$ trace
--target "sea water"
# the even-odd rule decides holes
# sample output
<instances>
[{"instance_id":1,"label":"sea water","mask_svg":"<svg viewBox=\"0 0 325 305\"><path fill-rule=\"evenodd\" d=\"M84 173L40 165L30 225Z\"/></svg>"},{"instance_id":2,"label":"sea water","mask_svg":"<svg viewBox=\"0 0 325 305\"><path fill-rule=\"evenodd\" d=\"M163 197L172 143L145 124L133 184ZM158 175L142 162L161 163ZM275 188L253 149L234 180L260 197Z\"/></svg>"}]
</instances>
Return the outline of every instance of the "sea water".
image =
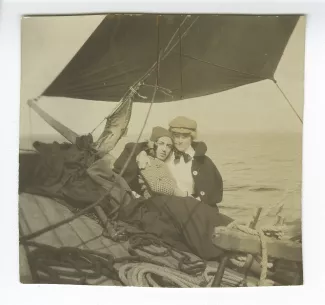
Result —
<instances>
[{"instance_id":1,"label":"sea water","mask_svg":"<svg viewBox=\"0 0 325 305\"><path fill-rule=\"evenodd\" d=\"M249 221L259 207L263 208L262 215L269 214L264 221L269 221L275 220L275 214L283 204L281 216L285 217L286 221L291 221L301 218L301 193L302 171L302 135L298 133L270 134L269 133L259 134L246 134L208 135L200 137L206 142L208 149L207 155L214 161L221 173L224 181L224 197L219 209L224 213L232 217L241 221Z\"/></svg>"}]
</instances>

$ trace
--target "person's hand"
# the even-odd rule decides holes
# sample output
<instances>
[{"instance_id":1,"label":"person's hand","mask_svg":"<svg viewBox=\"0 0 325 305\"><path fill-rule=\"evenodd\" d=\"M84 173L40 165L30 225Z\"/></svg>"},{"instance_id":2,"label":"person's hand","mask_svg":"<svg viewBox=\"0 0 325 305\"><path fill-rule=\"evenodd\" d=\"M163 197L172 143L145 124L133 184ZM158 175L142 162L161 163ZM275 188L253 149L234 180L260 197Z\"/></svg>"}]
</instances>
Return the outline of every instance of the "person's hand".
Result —
<instances>
[{"instance_id":1,"label":"person's hand","mask_svg":"<svg viewBox=\"0 0 325 305\"><path fill-rule=\"evenodd\" d=\"M136 198L140 198L141 196L139 194L134 191L132 191L133 196Z\"/></svg>"},{"instance_id":2,"label":"person's hand","mask_svg":"<svg viewBox=\"0 0 325 305\"><path fill-rule=\"evenodd\" d=\"M140 152L136 158L136 161L138 165L139 169L145 169L146 167L151 165L150 162L150 160L146 152L145 151L141 151L143 152Z\"/></svg>"}]
</instances>

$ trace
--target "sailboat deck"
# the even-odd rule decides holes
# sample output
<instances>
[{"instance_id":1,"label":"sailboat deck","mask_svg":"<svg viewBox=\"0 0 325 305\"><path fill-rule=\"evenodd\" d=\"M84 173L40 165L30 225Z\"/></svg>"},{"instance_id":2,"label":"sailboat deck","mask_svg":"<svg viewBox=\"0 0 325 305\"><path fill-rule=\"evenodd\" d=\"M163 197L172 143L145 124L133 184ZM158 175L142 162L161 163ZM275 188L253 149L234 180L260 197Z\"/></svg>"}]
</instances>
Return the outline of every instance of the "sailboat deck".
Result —
<instances>
[{"instance_id":1,"label":"sailboat deck","mask_svg":"<svg viewBox=\"0 0 325 305\"><path fill-rule=\"evenodd\" d=\"M66 246L93 250L104 253L110 254L115 257L128 256L127 246L127 242L123 243L117 243L102 236L102 227L92 219L85 216L81 216L73 221L41 235L34 239L35 242L41 243L57 247ZM21 235L29 234L49 226L74 215L69 209L53 199L30 194L22 193L19 197L19 220L22 231ZM26 283L31 283L31 276L24 247L20 245L20 274L21 282ZM112 280L106 280L100 285L118 285L118 283Z\"/></svg>"}]
</instances>

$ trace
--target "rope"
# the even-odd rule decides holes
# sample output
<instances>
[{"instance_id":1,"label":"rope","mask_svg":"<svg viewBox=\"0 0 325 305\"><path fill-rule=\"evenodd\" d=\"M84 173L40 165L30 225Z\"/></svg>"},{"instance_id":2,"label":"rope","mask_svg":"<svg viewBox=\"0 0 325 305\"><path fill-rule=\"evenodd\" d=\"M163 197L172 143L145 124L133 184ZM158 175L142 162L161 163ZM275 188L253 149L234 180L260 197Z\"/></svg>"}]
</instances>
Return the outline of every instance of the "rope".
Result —
<instances>
[{"instance_id":1,"label":"rope","mask_svg":"<svg viewBox=\"0 0 325 305\"><path fill-rule=\"evenodd\" d=\"M143 263L136 264L132 263L127 264L119 268L119 277L124 284L128 286L147 287L157 287L166 286L187 288L200 287L204 287L208 284L203 277L194 277L183 273L177 270L171 268L158 266L153 264ZM159 283L155 281L152 275L161 277L161 282ZM165 281L165 286L161 283Z\"/></svg>"},{"instance_id":2,"label":"rope","mask_svg":"<svg viewBox=\"0 0 325 305\"><path fill-rule=\"evenodd\" d=\"M269 216L278 216L282 211L286 203L285 200L294 193L298 191L297 188L299 187L297 187L288 190L285 192L281 199L276 202L275 203L268 206L265 210L263 205L263 215L260 216L260 219L264 219ZM274 211L276 212L272 213L270 212Z\"/></svg>"},{"instance_id":3,"label":"rope","mask_svg":"<svg viewBox=\"0 0 325 305\"><path fill-rule=\"evenodd\" d=\"M39 230L30 234L25 235L20 237L19 240L20 243L26 242L26 241L37 237L51 230L53 230L57 228L78 218L83 215L87 212L91 210L95 207L99 205L104 198L110 194L110 190L113 189L114 185L115 184L113 184L109 191L105 194L98 200L94 203L83 209L79 212L74 215L59 222Z\"/></svg>"},{"instance_id":4,"label":"rope","mask_svg":"<svg viewBox=\"0 0 325 305\"><path fill-rule=\"evenodd\" d=\"M159 16L157 16L157 29L158 33L157 38L158 36L157 60L147 71L147 72L134 83L124 95L121 99L121 101L119 105L113 112L117 111L123 101L127 98L130 93L128 92L131 92L131 94L138 94L141 98L145 98L147 97L142 97L137 91L144 83L145 80L150 76L153 71L157 68L157 75L155 88L158 87L159 71L160 60L164 60L176 46L178 42L175 43L175 44L170 47L171 44L180 29L180 28L190 16L186 16L180 26L174 33L164 50L161 53L159 50ZM187 34L189 30L197 20L200 17L197 17L191 24L183 34L180 38L182 38ZM109 117L105 117L94 129L91 133L92 133ZM165 91L162 92L168 95L170 95Z\"/></svg>"},{"instance_id":5,"label":"rope","mask_svg":"<svg viewBox=\"0 0 325 305\"><path fill-rule=\"evenodd\" d=\"M261 272L259 281L258 286L265 286L267 285L267 281L266 279L267 275L268 263L268 257L266 239L264 232L265 228L263 230L262 228L258 229L252 229L247 226L238 224L235 220L227 226L227 228L232 229L234 228L239 230L250 235L258 236L260 238L261 246L261 255L262 253L261 262ZM280 228L274 228L277 232ZM271 226L268 230L272 230Z\"/></svg>"},{"instance_id":6,"label":"rope","mask_svg":"<svg viewBox=\"0 0 325 305\"><path fill-rule=\"evenodd\" d=\"M179 51L180 55L179 53L180 69L180 83L181 87L180 94L181 99L183 99L183 73L182 68L183 70L182 65L182 46L181 39L182 41L181 32L181 28L179 26Z\"/></svg>"},{"instance_id":7,"label":"rope","mask_svg":"<svg viewBox=\"0 0 325 305\"><path fill-rule=\"evenodd\" d=\"M293 106L290 101L287 97L284 92L280 87L276 81L275 82L275 83L277 87L282 94L285 99L288 103L291 108L294 112L297 117L301 123L302 124L303 124L303 120L302 119L297 112Z\"/></svg>"},{"instance_id":8,"label":"rope","mask_svg":"<svg viewBox=\"0 0 325 305\"><path fill-rule=\"evenodd\" d=\"M181 39L185 37L189 31L199 18L199 16L197 16L194 20L189 26L183 33L180 38L181 38ZM171 48L164 56L163 59L169 55L172 50L178 43L177 41ZM187 15L187 17L185 19L189 17ZM182 26L181 24L180 28Z\"/></svg>"},{"instance_id":9,"label":"rope","mask_svg":"<svg viewBox=\"0 0 325 305\"><path fill-rule=\"evenodd\" d=\"M26 245L36 247L36 249L30 252L28 257L31 265L31 269L37 274L36 282L43 283L68 284L87 284L87 279L96 279L104 276L115 280L119 280L116 270L113 267L114 259L111 255L89 250L83 250L73 247L63 247L57 248L47 245L32 242L28 242Z\"/></svg>"},{"instance_id":10,"label":"rope","mask_svg":"<svg viewBox=\"0 0 325 305\"><path fill-rule=\"evenodd\" d=\"M148 287L175 287L188 288L211 287L217 268L208 267L203 275L195 276L186 274L176 269L162 266L158 266L154 263L127 263L119 267L119 277L123 284L127 286ZM226 270L222 280L222 287L237 287L242 283L242 279L237 273Z\"/></svg>"},{"instance_id":11,"label":"rope","mask_svg":"<svg viewBox=\"0 0 325 305\"><path fill-rule=\"evenodd\" d=\"M198 258L192 260L190 255L182 251L177 250L173 248L158 238L153 236L148 236L148 234L136 234L129 239L129 250L128 250L130 254L152 259L166 267L176 268L179 270L188 274L195 275L201 274L205 271L206 267L206 262ZM173 259L173 262L166 260L167 256ZM150 245L151 249L147 249ZM157 251L152 251L155 249Z\"/></svg>"},{"instance_id":12,"label":"rope","mask_svg":"<svg viewBox=\"0 0 325 305\"><path fill-rule=\"evenodd\" d=\"M19 243L25 243L29 240L56 228L62 225L70 222L84 214L86 212L98 206L110 193L113 188L117 185L117 181L114 181L112 187L94 203L79 212L73 216L57 223L49 226L38 231L24 236L20 236ZM70 256L74 254L74 250L82 259L83 252L79 249L73 248L61 247L60 250L55 250L51 247L51 252L57 254L52 259L56 259L61 263L66 265L65 260L69 263L78 271L78 276L82 278L73 283L81 284L85 282L85 278L87 278L88 274L86 275L81 271L81 267L74 261L70 259ZM138 136L137 143L139 142L148 120L153 104L158 86L158 79L160 67L161 53L158 49L158 57L157 61L149 72L144 77L144 79L149 76L152 71L157 67L157 74L156 83L150 105L147 112L146 117L139 135ZM47 250L50 248L44 248L35 250L31 256L32 257L39 259L43 259L43 263L45 258L51 257ZM58 277L48 265L51 263L51 259L44 262L48 264L43 264L39 262L38 267L46 271L50 274L50 278L54 276L55 280L53 281L61 281ZM131 159L135 152L136 144L124 165L119 175L121 178L124 173ZM60 255L68 250L70 251L68 257ZM112 212L116 213L123 204L123 202ZM150 283L154 284L153 277L149 279ZM92 259L87 256L84 260L89 261ZM189 27L186 32L181 36L183 37L188 32ZM169 51L169 52L176 46L177 42ZM43 250L46 255L42 258ZM84 267L81 259L80 265ZM164 54L164 59L168 54ZM131 94L135 94L134 93L131 89ZM107 223L110 221L107 217ZM183 259L183 263L187 259ZM195 20L191 25L192 26L194 24ZM138 87L141 85L138 82ZM98 264L96 264L97 268Z\"/></svg>"},{"instance_id":13,"label":"rope","mask_svg":"<svg viewBox=\"0 0 325 305\"><path fill-rule=\"evenodd\" d=\"M162 93L171 97L173 97L173 95L171 95L172 91L170 89L159 86L158 85L158 90ZM144 86L151 87L156 87L153 85L151 85L143 83L142 85Z\"/></svg>"},{"instance_id":14,"label":"rope","mask_svg":"<svg viewBox=\"0 0 325 305\"><path fill-rule=\"evenodd\" d=\"M114 182L109 190L103 195L94 203L83 209L79 212L73 216L55 224L49 226L33 233L20 237L19 242L23 242L41 235L60 226L72 221L77 218L81 216L85 213L91 210L100 204L106 197L110 195L111 190L117 185L118 179L114 181ZM140 132L136 141L138 143L142 135L148 120L152 107L155 97L157 90L157 86L155 86L154 92L144 122ZM137 144L134 146L120 173L118 177L122 177L134 154L136 149ZM117 213L119 209L123 206L123 201L114 211L114 213ZM158 65L157 69L159 70L159 66L160 56L158 59ZM108 224L108 219L107 222Z\"/></svg>"},{"instance_id":15,"label":"rope","mask_svg":"<svg viewBox=\"0 0 325 305\"><path fill-rule=\"evenodd\" d=\"M165 53L169 47L179 31L181 30L179 29L183 26L187 19L188 19L192 16L188 15L183 19L183 20L179 27L177 29L174 33L169 42L165 48L165 52L164 50ZM198 20L198 17L197 18Z\"/></svg>"},{"instance_id":16,"label":"rope","mask_svg":"<svg viewBox=\"0 0 325 305\"><path fill-rule=\"evenodd\" d=\"M178 259L188 266L191 267L196 264L201 269L199 273L193 272L193 268L182 268L182 266L173 264L167 261L161 262L156 262L152 251L146 251L153 255L145 257L141 254L135 253L134 249L140 249L139 245L154 243L166 245L162 243L156 238L138 235L136 238L131 239L129 250L130 256L114 258L111 254L85 249L79 249L75 247L55 247L31 241L26 242L23 246L36 247L34 250L29 252L28 259L32 271L35 277L34 281L40 283L67 284L79 284L77 285L89 284L89 280L94 280L99 279L101 283L109 279L118 281L128 286L153 287L211 287L214 275L217 271L217 267L212 267L200 264L201 260L186 261L186 259ZM226 269L223 278L222 286L227 287L231 286L235 287L239 286L242 280L241 276L234 271ZM160 256L166 258L170 254L167 250L160 251ZM172 249L176 252L183 255L186 253Z\"/></svg>"},{"instance_id":17,"label":"rope","mask_svg":"<svg viewBox=\"0 0 325 305\"><path fill-rule=\"evenodd\" d=\"M173 282L172 286L183 287L207 287L212 285L214 276L218 269L207 265L205 261L192 254L177 250L156 237L146 234L136 234L130 238L128 252L132 255L140 258L143 263L138 264L128 265L119 275L122 280L129 285L142 286L163 287L168 286ZM227 268L222 279L222 285L227 287L231 286L235 287L239 286L242 281L241 275L234 271ZM157 268L157 266L161 267L160 271L164 273L164 278L169 279L169 284L163 281L157 282L153 277L159 275L154 272ZM141 270L149 266L150 270L145 271L145 275L140 276ZM153 263L156 269L151 269ZM184 278L186 283L184 285Z\"/></svg>"},{"instance_id":18,"label":"rope","mask_svg":"<svg viewBox=\"0 0 325 305\"><path fill-rule=\"evenodd\" d=\"M105 117L103 120L102 118L102 121L89 133L92 134L96 131L95 130L99 128L99 126L103 124L104 122L108 117L109 116Z\"/></svg>"}]
</instances>

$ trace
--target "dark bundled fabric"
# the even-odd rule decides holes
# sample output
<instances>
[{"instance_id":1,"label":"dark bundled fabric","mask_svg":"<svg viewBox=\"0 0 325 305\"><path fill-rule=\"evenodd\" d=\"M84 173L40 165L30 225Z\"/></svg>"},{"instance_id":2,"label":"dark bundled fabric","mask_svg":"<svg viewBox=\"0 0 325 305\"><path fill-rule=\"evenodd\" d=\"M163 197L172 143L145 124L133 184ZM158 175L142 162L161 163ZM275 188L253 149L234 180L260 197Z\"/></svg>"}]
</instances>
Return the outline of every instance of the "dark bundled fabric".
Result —
<instances>
[{"instance_id":1,"label":"dark bundled fabric","mask_svg":"<svg viewBox=\"0 0 325 305\"><path fill-rule=\"evenodd\" d=\"M49 96L59 96L82 99L110 101L119 101L134 83L140 79L157 60L158 50L163 50L174 34L174 39L170 45L176 47L160 62L159 85L172 91L167 95L160 90L156 93L155 102L167 102L202 96L227 90L267 79L272 79L287 43L299 18L297 15L263 16L245 15L192 15L183 23L185 15L161 15L157 24L157 15L152 14L136 15L117 15L111 14L106 16L75 56L49 87L45 90L44 95ZM153 88L149 86L144 86L139 90L140 95L150 97L153 93ZM156 73L152 73L145 83L152 86L156 83ZM145 99L135 96L135 102L150 102L151 98ZM186 32L179 44L179 39Z\"/></svg>"},{"instance_id":2,"label":"dark bundled fabric","mask_svg":"<svg viewBox=\"0 0 325 305\"><path fill-rule=\"evenodd\" d=\"M91 149L91 141L87 143L83 139L79 141L80 146L67 143L60 144L56 142L48 144L48 143L35 142L33 145L39 154L39 161L34 170L30 175L28 184L24 191L31 193L47 196L66 199L71 199L68 201L79 201L79 204L83 206L97 197L93 194L98 192L98 186L90 181L85 184L85 179L89 180L87 176L86 170L95 160L95 155Z\"/></svg>"},{"instance_id":3,"label":"dark bundled fabric","mask_svg":"<svg viewBox=\"0 0 325 305\"><path fill-rule=\"evenodd\" d=\"M206 205L191 197L179 197L163 195L150 198L144 201L135 201L120 210L119 219L126 222L134 225L146 232L157 236L172 246L182 251L194 253L203 259L210 260L215 259L221 255L223 251L212 244L212 236L214 228L218 226L225 226L234 221L227 216L219 213L217 208Z\"/></svg>"},{"instance_id":4,"label":"dark bundled fabric","mask_svg":"<svg viewBox=\"0 0 325 305\"><path fill-rule=\"evenodd\" d=\"M64 200L73 207L81 209L95 202L103 196L107 194L107 189L113 185L117 177L110 169L107 164L103 164L102 160L97 158L96 152L91 148L92 138L87 136L78 137L76 144L65 143L61 144L56 142L49 144L45 143L35 142L34 145L38 152L38 161L34 163L35 168L28 173L28 181L25 174L21 174L25 178L24 187L21 191L25 192ZM111 194L105 198L101 205L104 209L108 209L111 198L117 201L125 200L124 195L131 191L126 184L119 183L112 190ZM99 183L102 179L106 180L106 188Z\"/></svg>"},{"instance_id":5,"label":"dark bundled fabric","mask_svg":"<svg viewBox=\"0 0 325 305\"><path fill-rule=\"evenodd\" d=\"M138 166L136 160L137 155L142 151L148 149L147 142L142 142L138 143L127 143L124 149L117 159L115 160L114 165L114 171L119 174L122 170L126 161L127 161L133 150L135 149L130 161L123 174L123 177L128 184L132 190L141 195L143 193L139 179L140 171Z\"/></svg>"}]
</instances>

